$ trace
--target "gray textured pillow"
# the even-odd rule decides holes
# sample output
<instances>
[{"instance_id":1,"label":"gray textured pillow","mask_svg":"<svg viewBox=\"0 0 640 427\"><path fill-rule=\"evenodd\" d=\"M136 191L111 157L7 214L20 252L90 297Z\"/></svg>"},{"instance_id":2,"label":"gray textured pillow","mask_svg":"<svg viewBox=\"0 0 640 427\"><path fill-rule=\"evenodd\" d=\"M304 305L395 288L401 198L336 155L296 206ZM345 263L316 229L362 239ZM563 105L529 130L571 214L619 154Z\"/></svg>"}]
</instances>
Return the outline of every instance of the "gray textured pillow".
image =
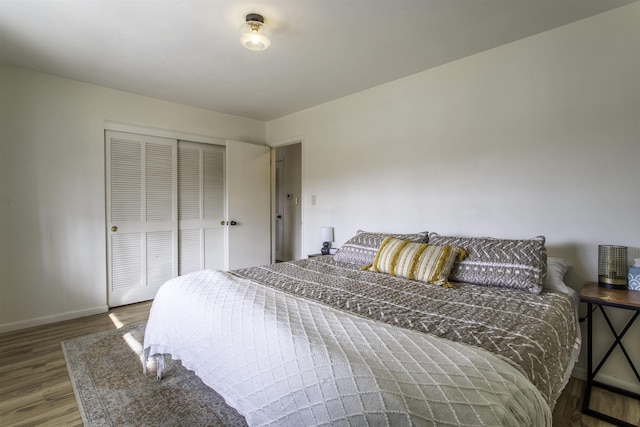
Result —
<instances>
[{"instance_id":1,"label":"gray textured pillow","mask_svg":"<svg viewBox=\"0 0 640 427\"><path fill-rule=\"evenodd\" d=\"M429 232L429 244L456 246L465 249L469 255L462 261L455 263L448 280L484 285L525 290L531 293L537 294L541 292L545 280L547 259L544 236L539 236L531 239L519 240L498 239L489 237L477 238L445 236Z\"/></svg>"},{"instance_id":2,"label":"gray textured pillow","mask_svg":"<svg viewBox=\"0 0 640 427\"><path fill-rule=\"evenodd\" d=\"M408 234L397 234L374 232L370 232L359 230L356 235L351 238L344 243L334 257L336 261L346 262L362 266L372 264L375 258L378 249L385 238L389 236L413 242L425 243L427 240L427 232Z\"/></svg>"}]
</instances>

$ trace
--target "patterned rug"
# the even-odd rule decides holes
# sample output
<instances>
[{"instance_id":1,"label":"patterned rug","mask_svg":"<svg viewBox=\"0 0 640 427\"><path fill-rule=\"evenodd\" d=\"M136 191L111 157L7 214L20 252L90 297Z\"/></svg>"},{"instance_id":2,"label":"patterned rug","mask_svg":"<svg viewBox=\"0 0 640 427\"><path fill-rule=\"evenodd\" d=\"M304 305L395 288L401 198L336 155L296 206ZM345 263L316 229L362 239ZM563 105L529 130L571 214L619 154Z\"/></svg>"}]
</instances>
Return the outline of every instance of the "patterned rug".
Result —
<instances>
[{"instance_id":1,"label":"patterned rug","mask_svg":"<svg viewBox=\"0 0 640 427\"><path fill-rule=\"evenodd\" d=\"M245 419L225 403L221 396L207 386L192 372L185 369L180 363L167 357L167 368L163 380L158 382L155 378L155 362L149 362L147 374L143 374L141 358L145 324L141 323L115 330L90 335L62 342L63 351L79 409L85 426L246 426Z\"/></svg>"}]
</instances>

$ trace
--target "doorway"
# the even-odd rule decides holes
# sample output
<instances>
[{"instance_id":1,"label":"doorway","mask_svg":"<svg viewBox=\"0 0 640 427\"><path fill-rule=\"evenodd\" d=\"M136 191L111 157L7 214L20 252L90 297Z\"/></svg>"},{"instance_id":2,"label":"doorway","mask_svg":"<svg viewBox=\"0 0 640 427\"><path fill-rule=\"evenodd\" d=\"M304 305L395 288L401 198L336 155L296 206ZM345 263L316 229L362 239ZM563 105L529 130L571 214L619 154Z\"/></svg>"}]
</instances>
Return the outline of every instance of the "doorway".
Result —
<instances>
[{"instance_id":1,"label":"doorway","mask_svg":"<svg viewBox=\"0 0 640 427\"><path fill-rule=\"evenodd\" d=\"M275 181L274 234L276 262L290 261L303 258L302 251L302 143L296 143L275 148Z\"/></svg>"}]
</instances>

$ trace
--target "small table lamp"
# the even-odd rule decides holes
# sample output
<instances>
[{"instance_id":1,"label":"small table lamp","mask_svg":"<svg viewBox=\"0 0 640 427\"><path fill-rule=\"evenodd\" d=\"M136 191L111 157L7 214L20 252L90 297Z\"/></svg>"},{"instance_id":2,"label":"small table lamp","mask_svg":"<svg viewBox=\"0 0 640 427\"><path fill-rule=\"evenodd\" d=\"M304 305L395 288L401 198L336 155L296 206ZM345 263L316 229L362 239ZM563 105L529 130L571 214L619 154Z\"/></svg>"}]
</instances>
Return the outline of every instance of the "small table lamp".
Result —
<instances>
[{"instance_id":1,"label":"small table lamp","mask_svg":"<svg viewBox=\"0 0 640 427\"><path fill-rule=\"evenodd\" d=\"M598 250L598 277L599 286L611 289L627 289L628 285L628 249L626 246L608 245L599 245Z\"/></svg>"},{"instance_id":2,"label":"small table lamp","mask_svg":"<svg viewBox=\"0 0 640 427\"><path fill-rule=\"evenodd\" d=\"M331 244L334 240L334 232L333 227L320 227L320 240L323 241L323 246L320 252L324 255L328 255L330 252L330 248Z\"/></svg>"}]
</instances>

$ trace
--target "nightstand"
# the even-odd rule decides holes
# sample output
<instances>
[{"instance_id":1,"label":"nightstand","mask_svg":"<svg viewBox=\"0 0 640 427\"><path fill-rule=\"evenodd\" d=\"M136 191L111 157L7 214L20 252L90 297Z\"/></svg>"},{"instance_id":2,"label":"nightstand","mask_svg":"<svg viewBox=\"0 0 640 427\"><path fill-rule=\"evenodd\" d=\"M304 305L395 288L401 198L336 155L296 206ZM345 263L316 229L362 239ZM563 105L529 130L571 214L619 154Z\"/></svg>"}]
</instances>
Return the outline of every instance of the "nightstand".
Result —
<instances>
[{"instance_id":1,"label":"nightstand","mask_svg":"<svg viewBox=\"0 0 640 427\"><path fill-rule=\"evenodd\" d=\"M587 283L580 292L580 301L587 303L587 338L588 342L587 365L587 382L582 409L583 413L619 426L635 426L635 425L589 408L592 387L597 387L640 400L640 394L596 381L595 378L598 373L616 347L620 348L640 384L640 375L623 344L621 340L640 314L640 291L616 290L599 287L597 283ZM593 313L599 308L612 334L615 338L614 342L594 369L593 364ZM612 324L606 312L605 307L635 311L632 317L619 334Z\"/></svg>"},{"instance_id":2,"label":"nightstand","mask_svg":"<svg viewBox=\"0 0 640 427\"><path fill-rule=\"evenodd\" d=\"M324 255L321 253L313 253L315 254L310 254L309 253L308 258L312 258L322 256Z\"/></svg>"}]
</instances>

